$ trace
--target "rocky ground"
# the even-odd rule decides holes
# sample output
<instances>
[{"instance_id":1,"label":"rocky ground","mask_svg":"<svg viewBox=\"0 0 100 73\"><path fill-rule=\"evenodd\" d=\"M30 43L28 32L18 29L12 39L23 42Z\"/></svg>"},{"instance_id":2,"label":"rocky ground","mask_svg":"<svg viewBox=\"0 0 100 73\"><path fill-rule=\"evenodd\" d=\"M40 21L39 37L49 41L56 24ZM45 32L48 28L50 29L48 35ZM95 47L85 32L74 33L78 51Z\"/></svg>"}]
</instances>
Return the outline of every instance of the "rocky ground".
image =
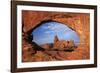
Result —
<instances>
[{"instance_id":1,"label":"rocky ground","mask_svg":"<svg viewBox=\"0 0 100 73\"><path fill-rule=\"evenodd\" d=\"M66 51L62 50L64 51L61 51L57 50L59 51L49 50L36 50L34 49L32 44L30 44L26 41L23 39L23 43L22 46L23 44L22 51L22 61L25 62L31 62L46 61L51 61L66 60L76 60L89 59L89 46L84 45L80 45L72 51Z\"/></svg>"}]
</instances>

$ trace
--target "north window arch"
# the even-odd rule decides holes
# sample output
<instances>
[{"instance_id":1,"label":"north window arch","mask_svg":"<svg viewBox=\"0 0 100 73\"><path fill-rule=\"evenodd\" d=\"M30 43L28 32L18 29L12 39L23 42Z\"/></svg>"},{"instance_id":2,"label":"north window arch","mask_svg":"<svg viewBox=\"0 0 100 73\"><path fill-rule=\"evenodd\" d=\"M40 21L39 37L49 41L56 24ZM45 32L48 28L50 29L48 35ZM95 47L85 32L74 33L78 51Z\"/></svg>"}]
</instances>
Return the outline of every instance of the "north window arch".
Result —
<instances>
[{"instance_id":1,"label":"north window arch","mask_svg":"<svg viewBox=\"0 0 100 73\"><path fill-rule=\"evenodd\" d=\"M60 22L54 21L48 20L50 21L44 21L38 25L33 29L32 28L31 33L33 40L32 38L32 42L34 42L40 46L42 46L42 48L46 47L48 45L54 45L54 40L56 35L57 36L59 40L59 44L62 40L62 42L66 41L66 42L71 40L71 41L75 42L74 43L76 47L80 42L80 40L79 36L76 31L75 31L71 28L64 24ZM61 45L60 43L59 45ZM52 47L53 49L53 46Z\"/></svg>"}]
</instances>

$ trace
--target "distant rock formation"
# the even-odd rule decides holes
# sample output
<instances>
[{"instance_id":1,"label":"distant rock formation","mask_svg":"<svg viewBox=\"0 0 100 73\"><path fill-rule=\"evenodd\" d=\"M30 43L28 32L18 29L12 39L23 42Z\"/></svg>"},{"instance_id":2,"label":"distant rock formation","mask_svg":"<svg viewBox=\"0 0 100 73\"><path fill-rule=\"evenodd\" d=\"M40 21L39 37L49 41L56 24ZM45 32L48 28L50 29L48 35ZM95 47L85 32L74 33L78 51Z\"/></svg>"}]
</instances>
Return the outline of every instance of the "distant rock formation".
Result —
<instances>
[{"instance_id":1,"label":"distant rock formation","mask_svg":"<svg viewBox=\"0 0 100 73\"><path fill-rule=\"evenodd\" d=\"M59 41L59 40L57 36L57 34L54 39L54 44L57 44L55 43Z\"/></svg>"},{"instance_id":2,"label":"distant rock formation","mask_svg":"<svg viewBox=\"0 0 100 73\"><path fill-rule=\"evenodd\" d=\"M74 41L72 40L66 40L68 41L64 40L59 40L57 36L55 36L54 41L53 49L60 50L74 50L71 48L75 47Z\"/></svg>"}]
</instances>

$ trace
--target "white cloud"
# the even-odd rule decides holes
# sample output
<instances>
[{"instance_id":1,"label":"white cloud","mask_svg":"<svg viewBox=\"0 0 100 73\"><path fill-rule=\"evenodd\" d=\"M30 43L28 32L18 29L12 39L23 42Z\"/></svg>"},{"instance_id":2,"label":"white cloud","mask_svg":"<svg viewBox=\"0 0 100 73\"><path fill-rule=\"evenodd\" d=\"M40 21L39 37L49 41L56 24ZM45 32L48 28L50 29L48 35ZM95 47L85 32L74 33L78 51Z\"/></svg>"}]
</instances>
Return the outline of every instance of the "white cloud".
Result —
<instances>
[{"instance_id":1,"label":"white cloud","mask_svg":"<svg viewBox=\"0 0 100 73\"><path fill-rule=\"evenodd\" d=\"M58 24L52 24L54 23L50 24L52 23L49 24L48 22L47 26L43 26L42 28L46 30L45 33L49 33L53 32L56 33L61 32L65 33L70 31L71 29L70 30L67 26Z\"/></svg>"}]
</instances>

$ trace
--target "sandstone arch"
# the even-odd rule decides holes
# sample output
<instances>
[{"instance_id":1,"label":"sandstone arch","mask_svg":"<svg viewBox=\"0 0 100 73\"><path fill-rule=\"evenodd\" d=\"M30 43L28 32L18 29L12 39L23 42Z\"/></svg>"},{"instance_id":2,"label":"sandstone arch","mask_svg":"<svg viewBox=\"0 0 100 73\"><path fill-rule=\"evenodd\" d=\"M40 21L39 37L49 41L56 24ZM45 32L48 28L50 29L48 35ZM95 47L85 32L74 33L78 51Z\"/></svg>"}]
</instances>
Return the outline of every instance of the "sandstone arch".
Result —
<instances>
[{"instance_id":1,"label":"sandstone arch","mask_svg":"<svg viewBox=\"0 0 100 73\"><path fill-rule=\"evenodd\" d=\"M89 45L89 38L90 40L89 36L90 38L89 34L90 30L89 25L90 27L89 23L90 25L89 19L90 21L89 14L79 13L69 13L59 12L61 13L57 12L49 12L35 11L22 11L22 16L23 14L22 18L24 26L23 28L26 33L37 27L42 21L54 21L62 23L68 26L77 32L80 37L80 44L85 44Z\"/></svg>"}]
</instances>

